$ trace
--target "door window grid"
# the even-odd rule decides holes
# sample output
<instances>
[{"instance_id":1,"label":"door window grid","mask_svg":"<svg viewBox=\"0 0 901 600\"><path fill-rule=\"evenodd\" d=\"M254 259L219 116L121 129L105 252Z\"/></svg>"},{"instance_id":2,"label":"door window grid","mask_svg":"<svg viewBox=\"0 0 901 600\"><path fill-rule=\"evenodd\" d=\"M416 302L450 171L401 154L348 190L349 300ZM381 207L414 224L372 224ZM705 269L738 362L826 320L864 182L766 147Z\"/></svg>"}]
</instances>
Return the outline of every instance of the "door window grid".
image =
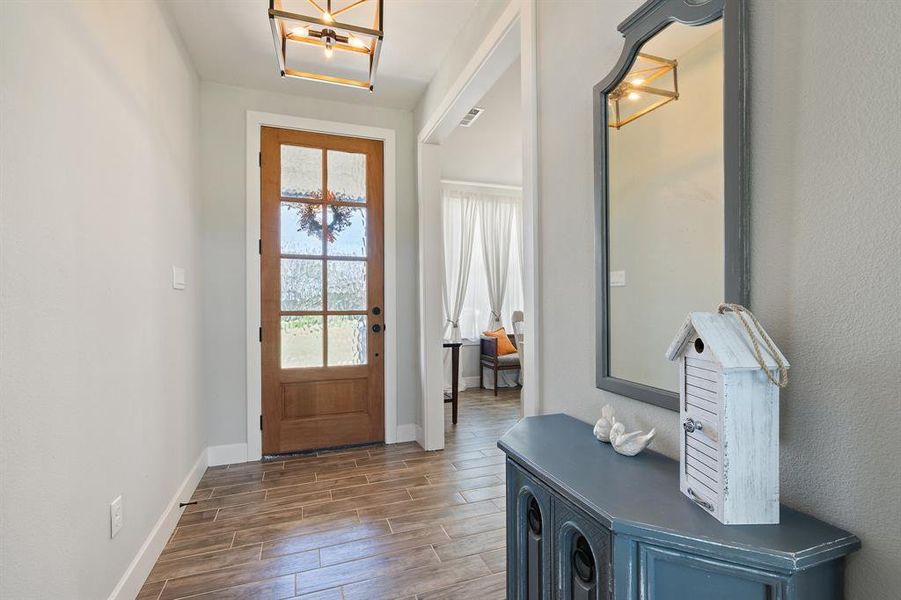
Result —
<instances>
[{"instance_id":1,"label":"door window grid","mask_svg":"<svg viewBox=\"0 0 901 600\"><path fill-rule=\"evenodd\" d=\"M286 193L284 184L281 191L280 257L284 274L286 261L320 262L322 269L307 269L321 272L321 284L318 294L309 290L281 290L281 368L296 368L368 364L368 297L367 267L358 268L351 265L367 261L367 204L366 155L282 144L280 167L285 170L287 160L302 156L306 164L292 170L310 174L311 150L318 150L321 163L321 187L326 193ZM329 187L329 159L331 155L342 165L349 165L349 173L337 173L338 184L341 188L337 193ZM297 298L321 298L321 311L311 306L308 311ZM330 274L333 280L341 278L341 288L332 289L329 282ZM314 190L316 182L307 177L306 186ZM280 280L282 287L290 282L283 273ZM319 282L310 276L307 285L315 285ZM354 175L363 178L362 182L353 182ZM319 237L318 245L312 243L311 237ZM313 360L316 346L321 354ZM305 281L294 279L301 286Z\"/></svg>"}]
</instances>

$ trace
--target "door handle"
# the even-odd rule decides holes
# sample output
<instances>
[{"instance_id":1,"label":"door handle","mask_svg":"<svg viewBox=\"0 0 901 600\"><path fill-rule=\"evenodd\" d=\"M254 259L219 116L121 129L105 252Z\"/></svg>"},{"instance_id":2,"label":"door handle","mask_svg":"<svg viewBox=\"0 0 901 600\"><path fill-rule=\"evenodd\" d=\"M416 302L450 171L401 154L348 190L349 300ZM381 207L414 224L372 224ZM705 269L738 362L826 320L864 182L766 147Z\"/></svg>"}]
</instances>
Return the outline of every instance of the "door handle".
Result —
<instances>
[{"instance_id":1,"label":"door handle","mask_svg":"<svg viewBox=\"0 0 901 600\"><path fill-rule=\"evenodd\" d=\"M691 499L697 504L710 512L714 512L714 508L712 504L693 491L693 489L689 487L687 491Z\"/></svg>"},{"instance_id":2,"label":"door handle","mask_svg":"<svg viewBox=\"0 0 901 600\"><path fill-rule=\"evenodd\" d=\"M703 431L703 425L700 421L696 421L689 417L683 424L683 429L688 433L692 433L695 431Z\"/></svg>"},{"instance_id":3,"label":"door handle","mask_svg":"<svg viewBox=\"0 0 901 600\"><path fill-rule=\"evenodd\" d=\"M373 324L371 328L371 329L374 333L378 333L382 331L382 326L379 324Z\"/></svg>"},{"instance_id":4,"label":"door handle","mask_svg":"<svg viewBox=\"0 0 901 600\"><path fill-rule=\"evenodd\" d=\"M381 308L378 306L374 306L372 309L372 314L377 315L379 315L381 312Z\"/></svg>"},{"instance_id":5,"label":"door handle","mask_svg":"<svg viewBox=\"0 0 901 600\"><path fill-rule=\"evenodd\" d=\"M712 441L717 442L718 440L717 434L715 430L712 426L706 426L698 419L693 419L689 417L682 425L683 428L687 433L700 432Z\"/></svg>"}]
</instances>

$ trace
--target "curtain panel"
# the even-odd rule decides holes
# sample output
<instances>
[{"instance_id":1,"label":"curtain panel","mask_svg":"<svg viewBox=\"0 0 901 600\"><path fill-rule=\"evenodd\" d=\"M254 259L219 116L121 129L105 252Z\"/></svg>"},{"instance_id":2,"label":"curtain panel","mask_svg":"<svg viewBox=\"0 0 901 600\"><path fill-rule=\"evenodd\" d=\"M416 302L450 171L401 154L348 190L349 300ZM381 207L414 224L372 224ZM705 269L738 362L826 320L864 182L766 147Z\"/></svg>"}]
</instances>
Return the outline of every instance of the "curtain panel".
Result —
<instances>
[{"instance_id":1,"label":"curtain panel","mask_svg":"<svg viewBox=\"0 0 901 600\"><path fill-rule=\"evenodd\" d=\"M459 335L464 339L478 340L483 330L494 329L502 325L512 332L512 313L523 308L523 274L521 244L521 195L518 191L445 184L443 190L444 241L445 257L444 297L445 337L452 340L456 322ZM455 304L457 290L462 293L463 300L459 306ZM468 280L462 285L462 279L457 273L468 272ZM468 253L464 251L463 245L470 244Z\"/></svg>"}]
</instances>

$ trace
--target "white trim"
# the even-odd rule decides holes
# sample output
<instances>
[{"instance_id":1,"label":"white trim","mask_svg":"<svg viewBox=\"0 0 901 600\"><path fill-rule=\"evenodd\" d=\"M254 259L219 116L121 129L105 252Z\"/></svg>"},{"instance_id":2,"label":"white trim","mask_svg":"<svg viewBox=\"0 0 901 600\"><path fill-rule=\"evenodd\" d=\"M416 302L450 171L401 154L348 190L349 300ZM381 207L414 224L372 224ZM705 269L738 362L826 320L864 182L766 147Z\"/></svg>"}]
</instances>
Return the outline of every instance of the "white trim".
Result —
<instances>
[{"instance_id":1,"label":"white trim","mask_svg":"<svg viewBox=\"0 0 901 600\"><path fill-rule=\"evenodd\" d=\"M385 383L384 409L385 417L385 443L395 443L397 435L397 379L398 375L396 325L401 316L397 314L396 223L396 131L389 129L254 111L247 111L246 155L246 262L247 416L247 461L259 460L262 454L259 421L261 406L261 354L258 336L260 317L260 268L258 246L260 231L260 175L258 161L260 146L260 127L268 126L380 140L384 141L384 312L387 326L384 333Z\"/></svg>"},{"instance_id":2,"label":"white trim","mask_svg":"<svg viewBox=\"0 0 901 600\"><path fill-rule=\"evenodd\" d=\"M479 374L474 376L465 376L461 378L467 390L474 388L479 388L481 382Z\"/></svg>"},{"instance_id":3,"label":"white trim","mask_svg":"<svg viewBox=\"0 0 901 600\"><path fill-rule=\"evenodd\" d=\"M460 186L475 187L509 190L518 191L522 191L522 186L508 185L487 183L463 181L456 180L440 179L441 184Z\"/></svg>"},{"instance_id":4,"label":"white trim","mask_svg":"<svg viewBox=\"0 0 901 600\"><path fill-rule=\"evenodd\" d=\"M424 433L423 427L416 423L415 441L421 446L419 447L425 448Z\"/></svg>"},{"instance_id":5,"label":"white trim","mask_svg":"<svg viewBox=\"0 0 901 600\"><path fill-rule=\"evenodd\" d=\"M444 410L435 409L443 387L443 363L441 359L441 325L443 321L440 276L443 257L441 211L435 209L436 198L440 198L440 142L456 127L463 115L519 55L521 67L521 97L523 117L523 233L525 344L523 361L526 366L521 400L522 414L528 417L540 412L540 305L539 222L537 49L536 0L511 0L435 110L427 118L418 136L419 247L420 265L420 336L423 437L421 443L426 450L444 448Z\"/></svg>"},{"instance_id":6,"label":"white trim","mask_svg":"<svg viewBox=\"0 0 901 600\"><path fill-rule=\"evenodd\" d=\"M238 443L240 444L221 445L208 447L207 462L208 466L216 466L247 462L247 443Z\"/></svg>"},{"instance_id":7,"label":"white trim","mask_svg":"<svg viewBox=\"0 0 901 600\"><path fill-rule=\"evenodd\" d=\"M516 25L520 11L519 2L524 0L511 0L462 70L441 101L426 121L418 134L418 141L425 143L439 143L453 128L457 127L464 114L482 97L481 93L470 102L461 102L473 82L480 74L484 76L490 58L497 53L502 43L510 41L507 35L512 27ZM497 78L488 73L488 80L492 82ZM497 77L506 69L502 68L496 73Z\"/></svg>"},{"instance_id":8,"label":"white trim","mask_svg":"<svg viewBox=\"0 0 901 600\"><path fill-rule=\"evenodd\" d=\"M537 0L516 0L520 3L521 67L521 86L523 122L523 180L522 212L523 216L524 310L525 317L524 326L523 385L521 395L522 416L533 416L539 414L541 390L540 383L541 368L539 324L542 318L540 298L541 283L540 276L540 242L539 229L540 217L538 97L537 14Z\"/></svg>"},{"instance_id":9,"label":"white trim","mask_svg":"<svg viewBox=\"0 0 901 600\"><path fill-rule=\"evenodd\" d=\"M425 450L439 450L444 448L444 409L442 403L444 382L443 359L443 301L442 297L443 253L442 211L436 209L436 200L441 198L440 177L440 155L441 147L433 144L418 143L417 172L418 186L419 294L420 366L422 435L417 439Z\"/></svg>"},{"instance_id":10,"label":"white trim","mask_svg":"<svg viewBox=\"0 0 901 600\"><path fill-rule=\"evenodd\" d=\"M417 431L419 428L418 424L414 423L408 424L401 424L397 426L396 443L410 442L417 440Z\"/></svg>"},{"instance_id":11,"label":"white trim","mask_svg":"<svg viewBox=\"0 0 901 600\"><path fill-rule=\"evenodd\" d=\"M110 595L108 600L130 600L135 598L140 590L175 528L181 514L180 502L189 500L207 468L208 449L204 449L174 495Z\"/></svg>"}]
</instances>

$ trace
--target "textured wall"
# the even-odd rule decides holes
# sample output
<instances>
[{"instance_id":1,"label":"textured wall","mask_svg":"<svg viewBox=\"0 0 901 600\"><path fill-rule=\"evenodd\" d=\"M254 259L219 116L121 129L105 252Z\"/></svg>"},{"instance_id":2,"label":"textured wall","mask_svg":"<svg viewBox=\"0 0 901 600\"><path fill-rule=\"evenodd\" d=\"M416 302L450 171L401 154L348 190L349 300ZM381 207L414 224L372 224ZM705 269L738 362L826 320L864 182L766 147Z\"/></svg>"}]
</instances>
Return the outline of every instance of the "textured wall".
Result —
<instances>
[{"instance_id":1,"label":"textured wall","mask_svg":"<svg viewBox=\"0 0 901 600\"><path fill-rule=\"evenodd\" d=\"M411 112L341 103L203 82L201 86L203 213L203 306L204 380L209 412L210 446L246 442L245 301L246 111L251 110L381 127L396 130L397 174L396 232L397 238L397 315L389 320L398 337L398 377L397 424L416 423L419 404L418 355L416 201L414 189L414 151Z\"/></svg>"},{"instance_id":2,"label":"textured wall","mask_svg":"<svg viewBox=\"0 0 901 600\"><path fill-rule=\"evenodd\" d=\"M0 390L0 598L22 600L57 598L96 600L108 597L207 444L200 372L199 179L199 91L196 73L155 2L1 2L0 7L0 154L4 163L0 177ZM125 525L114 540L109 535L109 503L121 493ZM186 267L187 290L172 290L172 265Z\"/></svg>"},{"instance_id":3,"label":"textured wall","mask_svg":"<svg viewBox=\"0 0 901 600\"><path fill-rule=\"evenodd\" d=\"M792 362L791 384L782 396L782 500L859 534L865 547L849 561L847 592L850 600L887 600L897 598L901 583L901 477L897 439L901 413L901 275L898 264L901 253L901 168L897 142L901 137L901 120L897 112L901 83L885 69L901 60L901 45L897 41L901 4L894 2L803 2L750 0L752 192L752 307ZM605 402L614 403L618 415L635 428L657 427L660 434L653 447L674 457L679 453L677 414L599 391L594 386L594 294L577 292L583 281L590 290L594 280L591 87L608 72L623 47L615 26L640 4L639 0L600 3L572 2L539 3L539 57L542 280L542 409L546 412L564 411L592 422ZM560 44L559 31L568 30L568 44Z\"/></svg>"}]
</instances>

